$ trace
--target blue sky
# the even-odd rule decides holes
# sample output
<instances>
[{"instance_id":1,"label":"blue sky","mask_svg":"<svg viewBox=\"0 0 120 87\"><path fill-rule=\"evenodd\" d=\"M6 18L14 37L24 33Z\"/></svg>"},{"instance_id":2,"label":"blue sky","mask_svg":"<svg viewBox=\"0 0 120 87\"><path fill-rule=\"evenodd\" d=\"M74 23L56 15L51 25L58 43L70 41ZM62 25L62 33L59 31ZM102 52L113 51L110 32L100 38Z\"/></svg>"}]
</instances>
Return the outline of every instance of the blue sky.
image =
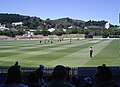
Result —
<instances>
[{"instance_id":1,"label":"blue sky","mask_svg":"<svg viewBox=\"0 0 120 87\"><path fill-rule=\"evenodd\" d=\"M118 25L119 23L118 19L120 18L118 16L120 12L120 0L1 0L0 3L0 13L13 13L18 14L31 16L35 16L39 17L44 20L48 18L52 19L52 20L65 17L69 17L73 19L77 19L86 21L91 20L97 20L95 21L105 20L113 24Z\"/></svg>"}]
</instances>

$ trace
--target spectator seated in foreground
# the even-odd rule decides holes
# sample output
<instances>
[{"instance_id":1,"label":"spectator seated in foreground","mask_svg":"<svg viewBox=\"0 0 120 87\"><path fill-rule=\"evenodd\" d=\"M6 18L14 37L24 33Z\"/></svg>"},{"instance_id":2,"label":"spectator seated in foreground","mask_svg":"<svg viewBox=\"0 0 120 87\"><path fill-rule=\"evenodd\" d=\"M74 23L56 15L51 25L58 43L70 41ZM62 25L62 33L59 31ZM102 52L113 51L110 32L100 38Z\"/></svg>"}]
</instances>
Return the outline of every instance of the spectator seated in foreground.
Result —
<instances>
[{"instance_id":1,"label":"spectator seated in foreground","mask_svg":"<svg viewBox=\"0 0 120 87\"><path fill-rule=\"evenodd\" d=\"M98 66L97 69L96 76L95 74L96 79L96 83L95 87L120 87L117 83L111 80L112 74L110 68L109 70L109 66L108 68L104 63L102 66Z\"/></svg>"},{"instance_id":2,"label":"spectator seated in foreground","mask_svg":"<svg viewBox=\"0 0 120 87\"><path fill-rule=\"evenodd\" d=\"M46 83L44 80L44 65L40 65L40 66L35 72L37 76L38 84L40 87Z\"/></svg>"},{"instance_id":3,"label":"spectator seated in foreground","mask_svg":"<svg viewBox=\"0 0 120 87\"><path fill-rule=\"evenodd\" d=\"M21 73L20 68L15 66L12 66L8 69L6 82L0 85L0 87L28 87L28 86L23 84L22 81L22 77Z\"/></svg>"},{"instance_id":4,"label":"spectator seated in foreground","mask_svg":"<svg viewBox=\"0 0 120 87\"><path fill-rule=\"evenodd\" d=\"M28 77L28 87L38 87L39 86L38 83L37 74L34 72L30 72L30 73Z\"/></svg>"},{"instance_id":5,"label":"spectator seated in foreground","mask_svg":"<svg viewBox=\"0 0 120 87\"><path fill-rule=\"evenodd\" d=\"M57 65L54 69L53 74L52 72L52 76L53 80L50 82L42 86L43 87L75 87L75 86L65 81L67 75L67 71L65 67L61 65Z\"/></svg>"}]
</instances>

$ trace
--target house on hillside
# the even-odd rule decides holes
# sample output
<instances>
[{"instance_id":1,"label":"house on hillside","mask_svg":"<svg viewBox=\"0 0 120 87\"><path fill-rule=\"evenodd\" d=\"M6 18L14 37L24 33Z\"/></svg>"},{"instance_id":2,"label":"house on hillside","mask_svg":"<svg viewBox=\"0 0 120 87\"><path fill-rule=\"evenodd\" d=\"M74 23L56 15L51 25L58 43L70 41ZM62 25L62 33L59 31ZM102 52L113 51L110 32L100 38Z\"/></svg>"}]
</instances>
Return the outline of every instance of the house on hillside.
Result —
<instances>
[{"instance_id":1,"label":"house on hillside","mask_svg":"<svg viewBox=\"0 0 120 87\"><path fill-rule=\"evenodd\" d=\"M47 30L50 32L53 32L57 29L51 28Z\"/></svg>"},{"instance_id":2,"label":"house on hillside","mask_svg":"<svg viewBox=\"0 0 120 87\"><path fill-rule=\"evenodd\" d=\"M0 30L9 30L9 28L6 28L4 23L4 25L3 26L0 22Z\"/></svg>"},{"instance_id":3,"label":"house on hillside","mask_svg":"<svg viewBox=\"0 0 120 87\"><path fill-rule=\"evenodd\" d=\"M19 26L17 25L21 26L24 24L21 22L13 22L12 25L15 26Z\"/></svg>"},{"instance_id":4,"label":"house on hillside","mask_svg":"<svg viewBox=\"0 0 120 87\"><path fill-rule=\"evenodd\" d=\"M70 29L74 27L72 26L71 26L67 28L69 28Z\"/></svg>"},{"instance_id":5,"label":"house on hillside","mask_svg":"<svg viewBox=\"0 0 120 87\"><path fill-rule=\"evenodd\" d=\"M26 32L23 36L31 37L35 34L33 33L37 30L30 29L27 31Z\"/></svg>"},{"instance_id":6,"label":"house on hillside","mask_svg":"<svg viewBox=\"0 0 120 87\"><path fill-rule=\"evenodd\" d=\"M110 23L106 23L105 26L106 29L110 28Z\"/></svg>"},{"instance_id":7,"label":"house on hillside","mask_svg":"<svg viewBox=\"0 0 120 87\"><path fill-rule=\"evenodd\" d=\"M64 32L68 31L66 30L68 29L63 29Z\"/></svg>"},{"instance_id":8,"label":"house on hillside","mask_svg":"<svg viewBox=\"0 0 120 87\"><path fill-rule=\"evenodd\" d=\"M86 27L87 29L91 28L96 29L103 29L105 27L93 25L92 26L88 26Z\"/></svg>"}]
</instances>

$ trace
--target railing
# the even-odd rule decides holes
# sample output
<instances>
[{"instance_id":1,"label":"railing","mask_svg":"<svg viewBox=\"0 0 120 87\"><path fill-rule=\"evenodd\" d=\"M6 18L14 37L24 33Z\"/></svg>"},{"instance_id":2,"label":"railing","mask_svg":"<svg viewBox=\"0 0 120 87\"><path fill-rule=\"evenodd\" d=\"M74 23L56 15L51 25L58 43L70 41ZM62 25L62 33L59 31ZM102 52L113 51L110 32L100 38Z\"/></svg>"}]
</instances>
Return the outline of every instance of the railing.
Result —
<instances>
[{"instance_id":1,"label":"railing","mask_svg":"<svg viewBox=\"0 0 120 87\"><path fill-rule=\"evenodd\" d=\"M74 75L85 76L93 76L95 74L97 67L72 67L69 73L70 75ZM114 67L110 67L110 68L112 72L113 76L120 76L120 66L112 66ZM22 67L20 68L22 73L35 71L39 68L37 67ZM49 76L53 71L53 67L45 67L44 70L44 72L48 74ZM0 66L0 73L7 73L9 66Z\"/></svg>"},{"instance_id":2,"label":"railing","mask_svg":"<svg viewBox=\"0 0 120 87\"><path fill-rule=\"evenodd\" d=\"M35 71L39 68L37 67L22 67L20 68L22 73ZM53 67L45 67L44 70L44 72L48 74L48 75L52 74L53 70ZM0 66L0 73L7 73L9 66ZM70 75L77 75L78 73L78 68L76 66L75 68L71 68L70 73Z\"/></svg>"},{"instance_id":3,"label":"railing","mask_svg":"<svg viewBox=\"0 0 120 87\"><path fill-rule=\"evenodd\" d=\"M71 76L76 75L80 77L81 78L81 82L83 78L87 76L92 76L92 78L95 74L97 67L74 67L76 68L71 68L70 73L69 73ZM20 68L22 73L24 82L27 84L27 76L28 76L30 72L35 71L39 68L37 67L22 67ZM0 66L0 84L4 82L6 80L7 74L6 74L8 70L9 66ZM116 66L118 67L110 67L110 68L112 72L113 76L112 80L113 78L116 82L117 80L119 84L120 78L120 66ZM45 76L45 77L51 75L53 71L53 67L45 67L44 72L46 73Z\"/></svg>"}]
</instances>

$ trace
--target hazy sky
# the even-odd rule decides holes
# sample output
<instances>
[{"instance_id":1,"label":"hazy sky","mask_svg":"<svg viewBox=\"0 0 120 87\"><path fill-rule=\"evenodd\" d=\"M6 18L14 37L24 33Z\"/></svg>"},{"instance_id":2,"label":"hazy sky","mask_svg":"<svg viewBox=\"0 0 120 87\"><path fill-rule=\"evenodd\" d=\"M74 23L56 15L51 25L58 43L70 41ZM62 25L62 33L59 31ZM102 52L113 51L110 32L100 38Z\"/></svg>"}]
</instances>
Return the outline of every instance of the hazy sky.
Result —
<instances>
[{"instance_id":1,"label":"hazy sky","mask_svg":"<svg viewBox=\"0 0 120 87\"><path fill-rule=\"evenodd\" d=\"M119 24L118 20L119 18L118 16L120 12L120 0L1 0L0 3L0 13L12 13L31 16L36 16L42 18L40 19L45 19L49 18L52 19L56 19L65 17L69 17L73 19L77 19L86 21L91 20L97 20L95 21L105 20L113 24Z\"/></svg>"}]
</instances>

